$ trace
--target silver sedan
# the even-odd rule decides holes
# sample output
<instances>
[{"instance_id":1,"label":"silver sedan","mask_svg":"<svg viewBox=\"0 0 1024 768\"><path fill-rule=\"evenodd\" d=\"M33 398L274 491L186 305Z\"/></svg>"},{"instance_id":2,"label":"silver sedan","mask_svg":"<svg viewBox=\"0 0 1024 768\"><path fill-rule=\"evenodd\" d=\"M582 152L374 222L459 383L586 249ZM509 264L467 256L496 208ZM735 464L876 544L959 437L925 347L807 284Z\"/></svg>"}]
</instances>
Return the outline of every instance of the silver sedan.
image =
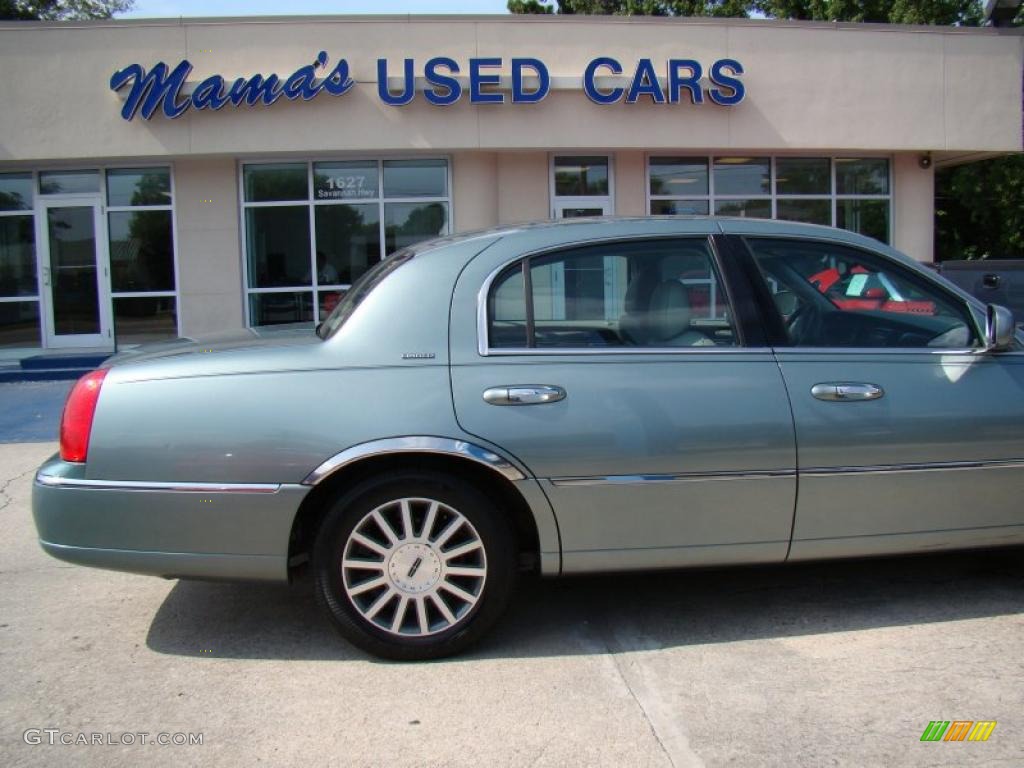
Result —
<instances>
[{"instance_id":1,"label":"silver sedan","mask_svg":"<svg viewBox=\"0 0 1024 768\"><path fill-rule=\"evenodd\" d=\"M438 657L463 650L497 622L519 576L808 560L1024 543L1024 354L1009 311L978 302L912 260L870 239L829 228L755 220L653 218L583 220L511 227L430 242L398 252L366 272L319 329L197 341L181 340L121 354L76 384L63 415L60 450L37 473L32 504L42 548L69 562L169 577L287 580L300 568L311 568L319 598L344 637L372 653L401 660Z\"/></svg>"}]
</instances>

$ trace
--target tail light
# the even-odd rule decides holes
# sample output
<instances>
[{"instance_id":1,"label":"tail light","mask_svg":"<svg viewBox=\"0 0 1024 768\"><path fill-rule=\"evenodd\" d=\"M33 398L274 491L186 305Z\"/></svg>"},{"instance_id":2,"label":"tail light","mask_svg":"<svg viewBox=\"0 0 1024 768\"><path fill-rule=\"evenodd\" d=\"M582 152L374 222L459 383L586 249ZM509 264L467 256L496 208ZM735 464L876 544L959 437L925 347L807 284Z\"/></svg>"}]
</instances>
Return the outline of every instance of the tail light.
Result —
<instances>
[{"instance_id":1,"label":"tail light","mask_svg":"<svg viewBox=\"0 0 1024 768\"><path fill-rule=\"evenodd\" d=\"M60 454L63 461L81 463L86 461L94 415L102 384L109 369L99 369L86 374L78 380L72 389L65 404L62 416L60 431Z\"/></svg>"}]
</instances>

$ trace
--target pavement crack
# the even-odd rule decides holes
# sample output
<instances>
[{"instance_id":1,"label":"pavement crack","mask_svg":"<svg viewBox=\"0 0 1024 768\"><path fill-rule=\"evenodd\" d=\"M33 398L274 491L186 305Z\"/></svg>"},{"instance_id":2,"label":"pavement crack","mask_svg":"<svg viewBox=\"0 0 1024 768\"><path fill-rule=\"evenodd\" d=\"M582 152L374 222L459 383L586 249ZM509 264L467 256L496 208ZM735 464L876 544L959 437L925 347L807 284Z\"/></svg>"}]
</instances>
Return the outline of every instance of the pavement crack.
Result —
<instances>
[{"instance_id":1,"label":"pavement crack","mask_svg":"<svg viewBox=\"0 0 1024 768\"><path fill-rule=\"evenodd\" d=\"M9 487L16 482L35 472L35 468L31 468L22 473L6 480L0 488L0 511L4 510L14 499L6 493Z\"/></svg>"},{"instance_id":2,"label":"pavement crack","mask_svg":"<svg viewBox=\"0 0 1024 768\"><path fill-rule=\"evenodd\" d=\"M666 746L652 720L649 713L637 694L621 666L619 652L614 650L606 640L605 644L617 673L626 689L642 714L649 729L662 751L673 768L678 768L672 755Z\"/></svg>"}]
</instances>

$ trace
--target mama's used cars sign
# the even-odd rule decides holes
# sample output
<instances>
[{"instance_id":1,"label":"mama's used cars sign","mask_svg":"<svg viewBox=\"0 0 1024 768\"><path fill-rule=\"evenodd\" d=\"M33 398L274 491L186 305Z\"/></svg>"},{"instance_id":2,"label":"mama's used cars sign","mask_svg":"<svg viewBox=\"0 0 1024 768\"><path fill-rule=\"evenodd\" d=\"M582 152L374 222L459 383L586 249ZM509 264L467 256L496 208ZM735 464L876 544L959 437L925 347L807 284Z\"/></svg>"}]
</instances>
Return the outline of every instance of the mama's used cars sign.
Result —
<instances>
[{"instance_id":1,"label":"mama's used cars sign","mask_svg":"<svg viewBox=\"0 0 1024 768\"><path fill-rule=\"evenodd\" d=\"M148 121L158 110L167 118L176 119L191 109L216 111L228 106L270 105L280 99L310 101L324 93L338 98L357 85L344 58L328 69L329 56L321 50L312 64L303 65L286 77L256 74L231 80L215 74L196 84L187 80L194 66L186 59L173 68L161 61L148 70L136 63L114 72L109 87L116 92L128 89L121 115L127 121L139 114ZM398 107L413 102L419 93L430 104L445 106L467 99L471 104L536 103L548 95L555 82L566 78L552 78L544 62L534 58L512 58L509 63L510 77L499 74L505 64L501 57L477 57L468 59L465 68L452 58L440 56L426 60L419 76L415 59L404 59L400 76L390 74L387 59L377 59L377 92L381 102ZM671 58L659 69L650 58L642 58L628 74L621 63L612 57L602 56L591 59L580 78L574 78L592 102L604 105L622 102L633 104L645 98L656 104L702 103L706 100L726 107L740 103L745 95L742 64L732 58L717 59L707 69L695 59Z\"/></svg>"}]
</instances>

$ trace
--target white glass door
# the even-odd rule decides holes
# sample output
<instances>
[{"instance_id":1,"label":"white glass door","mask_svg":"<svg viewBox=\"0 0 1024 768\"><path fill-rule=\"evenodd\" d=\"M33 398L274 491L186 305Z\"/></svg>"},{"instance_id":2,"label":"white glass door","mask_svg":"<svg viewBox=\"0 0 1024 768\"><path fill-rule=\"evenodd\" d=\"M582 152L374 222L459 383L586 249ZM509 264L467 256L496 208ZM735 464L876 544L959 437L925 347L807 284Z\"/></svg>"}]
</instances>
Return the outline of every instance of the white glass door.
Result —
<instances>
[{"instance_id":1,"label":"white glass door","mask_svg":"<svg viewBox=\"0 0 1024 768\"><path fill-rule=\"evenodd\" d=\"M71 196L64 198L49 198L42 203L40 221L40 275L46 301L46 339L48 348L101 347L112 346L108 266L101 203L98 196Z\"/></svg>"},{"instance_id":2,"label":"white glass door","mask_svg":"<svg viewBox=\"0 0 1024 768\"><path fill-rule=\"evenodd\" d=\"M609 202L602 200L590 200L583 198L575 200L568 200L560 199L555 204L555 218L560 219L611 215L611 207Z\"/></svg>"}]
</instances>

